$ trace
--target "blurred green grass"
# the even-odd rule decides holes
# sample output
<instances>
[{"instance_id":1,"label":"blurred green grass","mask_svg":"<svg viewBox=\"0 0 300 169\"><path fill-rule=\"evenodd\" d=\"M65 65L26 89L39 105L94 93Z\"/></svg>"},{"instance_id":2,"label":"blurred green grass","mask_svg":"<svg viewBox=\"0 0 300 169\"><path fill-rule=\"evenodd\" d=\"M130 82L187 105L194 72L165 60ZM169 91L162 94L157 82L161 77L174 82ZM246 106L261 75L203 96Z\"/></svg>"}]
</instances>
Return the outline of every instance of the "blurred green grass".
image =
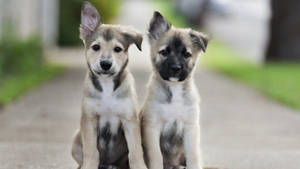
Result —
<instances>
[{"instance_id":1,"label":"blurred green grass","mask_svg":"<svg viewBox=\"0 0 300 169\"><path fill-rule=\"evenodd\" d=\"M259 65L251 63L243 59L240 55L230 48L225 44L219 41L213 39L208 46L207 52L203 54L201 60L203 65L207 67L218 71L223 73L231 78L242 82L248 85L257 89L263 93L267 96L276 100L286 105L296 109L300 110L300 65L295 64L279 63L267 63L263 65ZM157 7L162 14L175 26L182 27L189 27L188 23L180 13L176 12L170 0L164 1L160 1L154 0L153 2L155 7Z\"/></svg>"},{"instance_id":2,"label":"blurred green grass","mask_svg":"<svg viewBox=\"0 0 300 169\"><path fill-rule=\"evenodd\" d=\"M202 60L203 64L208 67L216 70L222 72L230 77L231 77L257 89L268 96L277 100L293 108L300 110L300 66L296 64L278 63L267 63L263 65L259 65L253 64L245 60L243 60L241 56L222 43L213 41L209 46L207 52L204 56Z\"/></svg>"}]
</instances>

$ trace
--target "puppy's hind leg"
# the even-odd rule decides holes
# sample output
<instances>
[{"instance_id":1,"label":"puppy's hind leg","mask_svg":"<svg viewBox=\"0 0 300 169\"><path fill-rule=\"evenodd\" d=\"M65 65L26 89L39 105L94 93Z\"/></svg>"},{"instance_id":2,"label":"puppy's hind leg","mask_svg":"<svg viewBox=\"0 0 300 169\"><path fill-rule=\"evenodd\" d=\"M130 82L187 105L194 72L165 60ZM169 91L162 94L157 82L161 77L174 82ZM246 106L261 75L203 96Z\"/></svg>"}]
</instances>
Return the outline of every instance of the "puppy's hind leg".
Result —
<instances>
[{"instance_id":1,"label":"puppy's hind leg","mask_svg":"<svg viewBox=\"0 0 300 169\"><path fill-rule=\"evenodd\" d=\"M77 131L74 138L72 146L72 151L71 149L72 156L76 162L77 162L79 166L78 169L80 169L83 163L83 154L82 147L81 136L80 131Z\"/></svg>"}]
</instances>

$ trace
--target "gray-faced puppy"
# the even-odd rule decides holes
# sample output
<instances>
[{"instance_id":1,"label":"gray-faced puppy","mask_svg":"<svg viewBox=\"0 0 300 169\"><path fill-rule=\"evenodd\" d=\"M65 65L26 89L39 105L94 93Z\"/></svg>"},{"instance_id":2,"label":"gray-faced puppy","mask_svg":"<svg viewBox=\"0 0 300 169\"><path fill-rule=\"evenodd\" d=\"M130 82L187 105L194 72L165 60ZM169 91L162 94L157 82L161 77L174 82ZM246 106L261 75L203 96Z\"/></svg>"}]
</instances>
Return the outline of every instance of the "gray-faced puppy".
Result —
<instances>
[{"instance_id":1,"label":"gray-faced puppy","mask_svg":"<svg viewBox=\"0 0 300 169\"><path fill-rule=\"evenodd\" d=\"M82 9L82 15L80 31L80 36L84 43L88 69L84 85L84 90L82 106L82 113L80 125L80 129L76 134L72 149L72 155L82 169L115 168L125 169L130 167L132 169L146 169L143 158L142 148L141 144L140 127L136 105L136 95L134 85L134 80L127 67L128 61L128 48L130 44L134 43L140 50L142 41L142 35L133 30L123 26L101 24L101 18L96 8L89 3L85 2Z\"/></svg>"},{"instance_id":2,"label":"gray-faced puppy","mask_svg":"<svg viewBox=\"0 0 300 169\"><path fill-rule=\"evenodd\" d=\"M151 58L153 71L148 88L148 94L142 110L142 132L143 144L146 155L146 163L150 169L168 169L183 168L185 164L188 169L201 169L202 165L200 151L199 102L198 93L193 80L193 74L196 67L198 58L201 53L205 51L208 41L207 37L201 33L190 29L184 29L172 27L164 17L159 12L155 12L150 24L149 31L149 38L151 49Z\"/></svg>"}]
</instances>

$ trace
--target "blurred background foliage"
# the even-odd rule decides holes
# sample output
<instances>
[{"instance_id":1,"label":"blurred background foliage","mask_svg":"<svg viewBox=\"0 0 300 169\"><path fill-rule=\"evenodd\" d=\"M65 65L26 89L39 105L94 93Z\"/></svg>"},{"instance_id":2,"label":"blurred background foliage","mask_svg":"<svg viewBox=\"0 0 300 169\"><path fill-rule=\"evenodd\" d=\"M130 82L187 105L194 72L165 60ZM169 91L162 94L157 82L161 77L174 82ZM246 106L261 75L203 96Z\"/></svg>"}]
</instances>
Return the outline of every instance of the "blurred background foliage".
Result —
<instances>
[{"instance_id":1,"label":"blurred background foliage","mask_svg":"<svg viewBox=\"0 0 300 169\"><path fill-rule=\"evenodd\" d=\"M298 31L296 31L298 22L293 18L295 10L282 9L284 5L278 5L281 7L279 12L273 11L275 17L278 16L281 21L290 21L286 23L278 25L277 19L273 17L270 27L271 31L283 26L286 41L278 46L278 42L282 43L281 39L277 35L271 34L278 47L272 48L278 50L284 46L285 52L279 52L281 57L272 57L277 53L264 56L266 62L258 64L245 59L245 53L238 53L236 49L229 48L226 43L220 41L214 37L210 42L207 52L202 58L203 65L225 74L258 89L269 96L289 106L300 109L300 66L292 63L298 60L298 49L297 44L294 39L298 39ZM40 35L34 35L27 38L19 38L15 30L21 29L9 23L4 24L0 45L0 102L8 102L27 89L53 76L63 69L56 66L50 65L44 61L43 50L43 44ZM202 26L206 24L202 19L204 14L208 12L207 8L214 9L208 5L222 1L214 0L152 0L155 10L159 10L174 26L183 27L192 27L203 32ZM76 46L81 44L79 37L80 13L83 0L59 0L58 18L58 34L57 45L61 47ZM119 13L122 4L122 0L89 0L99 10L103 23L112 23ZM225 19L230 13L223 11L222 16ZM294 35L288 35L285 31L290 32L292 26ZM215 9L223 10L220 6L215 5ZM273 7L276 7L275 0L272 0ZM280 35L283 31L275 31ZM287 39L293 39L289 43ZM286 63L282 61L290 61L290 63ZM293 3L288 4L293 7ZM43 23L37 21L33 23ZM273 63L276 59L278 63ZM292 14L285 15L288 12ZM294 54L290 51L295 51Z\"/></svg>"},{"instance_id":2,"label":"blurred background foliage","mask_svg":"<svg viewBox=\"0 0 300 169\"><path fill-rule=\"evenodd\" d=\"M153 0L153 3L155 7L159 9L159 10L164 16L165 17L170 21L172 25L180 27L184 26L188 26L190 23L188 21L181 12L177 11L175 5L172 0L167 0L163 1L159 0Z\"/></svg>"},{"instance_id":3,"label":"blurred background foliage","mask_svg":"<svg viewBox=\"0 0 300 169\"><path fill-rule=\"evenodd\" d=\"M43 54L43 44L41 38L37 35L33 35L25 39L19 37L15 30L15 26L9 22L6 22L3 26L3 35L0 42L0 107L5 104L10 102L16 98L29 89L62 72L64 67L57 65L51 65L46 63Z\"/></svg>"},{"instance_id":4,"label":"blurred background foliage","mask_svg":"<svg viewBox=\"0 0 300 169\"><path fill-rule=\"evenodd\" d=\"M0 73L1 77L8 76L12 74L16 74L28 72L37 69L43 65L43 61L42 54L43 48L41 40L38 36L32 36L27 39L23 40L19 39L14 29L13 25L8 23L4 25L2 39L0 42Z\"/></svg>"},{"instance_id":5,"label":"blurred background foliage","mask_svg":"<svg viewBox=\"0 0 300 169\"><path fill-rule=\"evenodd\" d=\"M60 11L59 20L59 31L58 44L61 46L72 46L81 44L81 40L77 37L79 37L80 14L83 0L60 0L60 6L59 13ZM88 1L91 2L98 10L104 23L111 23L115 18L118 14L119 10L120 10L121 0L92 0Z\"/></svg>"}]
</instances>

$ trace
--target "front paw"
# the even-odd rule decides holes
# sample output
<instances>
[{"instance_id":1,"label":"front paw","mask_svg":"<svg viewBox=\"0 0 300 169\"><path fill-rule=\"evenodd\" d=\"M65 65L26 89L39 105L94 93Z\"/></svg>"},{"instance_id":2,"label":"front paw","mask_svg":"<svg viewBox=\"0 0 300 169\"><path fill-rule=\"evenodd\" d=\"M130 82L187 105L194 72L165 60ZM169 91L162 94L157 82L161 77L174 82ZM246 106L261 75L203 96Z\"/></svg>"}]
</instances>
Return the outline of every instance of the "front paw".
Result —
<instances>
[{"instance_id":1,"label":"front paw","mask_svg":"<svg viewBox=\"0 0 300 169\"><path fill-rule=\"evenodd\" d=\"M146 165L145 164L141 164L139 165L133 165L129 168L134 169L147 169Z\"/></svg>"},{"instance_id":2,"label":"front paw","mask_svg":"<svg viewBox=\"0 0 300 169\"><path fill-rule=\"evenodd\" d=\"M177 166L172 166L168 168L170 169L186 169L186 166L179 165Z\"/></svg>"},{"instance_id":3,"label":"front paw","mask_svg":"<svg viewBox=\"0 0 300 169\"><path fill-rule=\"evenodd\" d=\"M78 166L78 169L93 169L93 167L81 167L79 168ZM95 168L98 169L100 168Z\"/></svg>"}]
</instances>

